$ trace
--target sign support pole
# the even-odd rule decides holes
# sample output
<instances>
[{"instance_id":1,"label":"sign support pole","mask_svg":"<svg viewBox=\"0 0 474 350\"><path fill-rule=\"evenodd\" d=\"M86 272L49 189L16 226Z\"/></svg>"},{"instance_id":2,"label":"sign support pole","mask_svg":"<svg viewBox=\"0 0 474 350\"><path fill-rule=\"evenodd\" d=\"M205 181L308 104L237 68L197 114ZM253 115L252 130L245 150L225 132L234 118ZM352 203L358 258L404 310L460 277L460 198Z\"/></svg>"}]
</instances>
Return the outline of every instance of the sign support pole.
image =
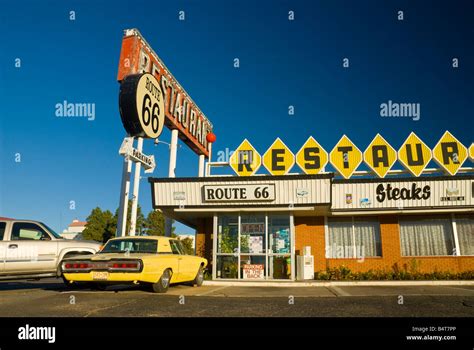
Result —
<instances>
[{"instance_id":1,"label":"sign support pole","mask_svg":"<svg viewBox=\"0 0 474 350\"><path fill-rule=\"evenodd\" d=\"M131 216L129 236L135 236L136 232L137 215L138 205L139 187L140 181L141 163L136 161L135 165L135 169L133 187L132 201ZM137 141L137 150L142 153L143 145L143 138L139 137Z\"/></svg>"},{"instance_id":2,"label":"sign support pole","mask_svg":"<svg viewBox=\"0 0 474 350\"><path fill-rule=\"evenodd\" d=\"M205 157L202 153L200 156L199 154L199 162L198 173L198 177L204 177L205 161Z\"/></svg>"},{"instance_id":3,"label":"sign support pole","mask_svg":"<svg viewBox=\"0 0 474 350\"><path fill-rule=\"evenodd\" d=\"M130 178L132 167L132 161L127 157L124 158L122 177L121 190L119 208L118 215L117 228L117 232L116 237L122 237L126 235L126 225L127 219L128 205L130 182Z\"/></svg>"},{"instance_id":4,"label":"sign support pole","mask_svg":"<svg viewBox=\"0 0 474 350\"><path fill-rule=\"evenodd\" d=\"M210 164L209 164L212 160L211 161L212 151L212 144L210 141L208 144L208 155L209 153L208 161L206 165L205 174L206 178L208 176L210 176Z\"/></svg>"},{"instance_id":5,"label":"sign support pole","mask_svg":"<svg viewBox=\"0 0 474 350\"><path fill-rule=\"evenodd\" d=\"M170 153L169 168L168 177L170 178L174 178L175 176L176 160L177 156L178 134L179 133L178 129L172 129L171 132ZM172 232L172 219L167 217L165 217L165 236L170 237Z\"/></svg>"}]
</instances>

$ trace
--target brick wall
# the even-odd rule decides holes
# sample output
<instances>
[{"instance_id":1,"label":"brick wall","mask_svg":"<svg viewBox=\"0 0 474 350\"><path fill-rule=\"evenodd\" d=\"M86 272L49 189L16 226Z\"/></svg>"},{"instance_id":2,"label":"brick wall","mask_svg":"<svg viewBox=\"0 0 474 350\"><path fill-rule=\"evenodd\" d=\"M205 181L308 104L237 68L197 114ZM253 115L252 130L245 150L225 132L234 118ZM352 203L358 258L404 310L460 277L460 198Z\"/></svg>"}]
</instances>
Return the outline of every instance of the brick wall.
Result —
<instances>
[{"instance_id":1,"label":"brick wall","mask_svg":"<svg viewBox=\"0 0 474 350\"><path fill-rule=\"evenodd\" d=\"M352 259L326 259L325 254L325 242L324 217L295 217L295 246L296 254L299 255L302 247L308 245L312 247L312 253L315 259L315 271L321 271L330 268L345 266L354 272L362 272L370 270L377 270L392 271L395 269L411 271L414 267L419 272L432 272L436 271L453 273L474 270L474 257L401 257L398 218L395 214L379 216L382 248L382 257L366 258L362 260Z\"/></svg>"}]
</instances>

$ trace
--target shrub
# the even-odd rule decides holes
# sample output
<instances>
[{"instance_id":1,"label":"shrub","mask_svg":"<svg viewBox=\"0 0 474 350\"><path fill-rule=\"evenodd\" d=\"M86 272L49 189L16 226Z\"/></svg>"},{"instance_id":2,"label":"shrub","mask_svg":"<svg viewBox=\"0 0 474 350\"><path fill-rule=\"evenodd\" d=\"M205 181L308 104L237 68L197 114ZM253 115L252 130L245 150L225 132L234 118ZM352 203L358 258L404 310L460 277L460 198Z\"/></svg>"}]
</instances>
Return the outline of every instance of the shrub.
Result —
<instances>
[{"instance_id":1,"label":"shrub","mask_svg":"<svg viewBox=\"0 0 474 350\"><path fill-rule=\"evenodd\" d=\"M359 281L384 280L474 280L474 270L470 271L465 271L460 273L444 272L436 271L428 273L424 273L418 272L418 266L416 262L410 264L409 268L405 267L403 270L398 268L398 264L393 266L393 271L375 270L370 270L363 272L353 272L345 266L343 266L332 268L328 268L324 271L319 271L315 273L315 280L329 281L328 280L338 281L355 280Z\"/></svg>"}]
</instances>

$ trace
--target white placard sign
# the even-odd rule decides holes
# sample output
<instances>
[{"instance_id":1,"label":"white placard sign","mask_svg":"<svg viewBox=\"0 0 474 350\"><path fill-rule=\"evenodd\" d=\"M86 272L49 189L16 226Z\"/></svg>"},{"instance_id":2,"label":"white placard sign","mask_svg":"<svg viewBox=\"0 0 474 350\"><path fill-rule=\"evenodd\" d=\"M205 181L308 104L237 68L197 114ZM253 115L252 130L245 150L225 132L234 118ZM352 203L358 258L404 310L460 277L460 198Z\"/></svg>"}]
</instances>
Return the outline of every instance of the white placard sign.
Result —
<instances>
[{"instance_id":1,"label":"white placard sign","mask_svg":"<svg viewBox=\"0 0 474 350\"><path fill-rule=\"evenodd\" d=\"M214 202L225 201L275 201L275 184L240 184L238 185L203 185L203 198L205 202L209 202L214 201Z\"/></svg>"}]
</instances>

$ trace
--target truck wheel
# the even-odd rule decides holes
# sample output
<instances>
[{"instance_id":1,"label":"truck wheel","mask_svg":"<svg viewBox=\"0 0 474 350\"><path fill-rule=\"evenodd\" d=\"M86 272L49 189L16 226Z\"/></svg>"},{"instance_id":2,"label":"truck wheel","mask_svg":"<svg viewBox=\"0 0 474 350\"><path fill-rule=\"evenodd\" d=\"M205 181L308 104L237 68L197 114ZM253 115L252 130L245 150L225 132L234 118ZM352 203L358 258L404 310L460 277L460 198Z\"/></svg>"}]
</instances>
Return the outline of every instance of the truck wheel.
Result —
<instances>
[{"instance_id":1,"label":"truck wheel","mask_svg":"<svg viewBox=\"0 0 474 350\"><path fill-rule=\"evenodd\" d=\"M168 269L163 272L163 273L161 277L157 283L155 283L151 284L151 288L154 293L165 293L168 291L170 283L171 277L171 273L169 269Z\"/></svg>"},{"instance_id":2,"label":"truck wheel","mask_svg":"<svg viewBox=\"0 0 474 350\"><path fill-rule=\"evenodd\" d=\"M198 286L198 287L202 286L204 279L204 273L203 268L201 265L199 268L196 276L192 283L194 285Z\"/></svg>"}]
</instances>

